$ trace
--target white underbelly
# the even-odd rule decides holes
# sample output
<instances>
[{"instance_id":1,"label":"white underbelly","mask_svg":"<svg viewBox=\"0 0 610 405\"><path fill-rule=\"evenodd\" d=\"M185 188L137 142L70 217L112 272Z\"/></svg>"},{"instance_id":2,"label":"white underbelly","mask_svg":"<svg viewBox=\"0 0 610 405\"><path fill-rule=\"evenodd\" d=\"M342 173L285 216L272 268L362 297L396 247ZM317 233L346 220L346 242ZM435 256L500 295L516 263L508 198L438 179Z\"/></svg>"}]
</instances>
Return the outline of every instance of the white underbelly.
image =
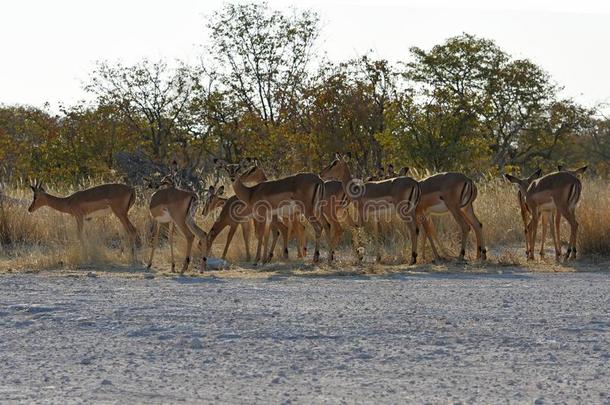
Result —
<instances>
[{"instance_id":1,"label":"white underbelly","mask_svg":"<svg viewBox=\"0 0 610 405\"><path fill-rule=\"evenodd\" d=\"M85 219L87 220L91 220L91 219L109 215L112 211L109 207L106 208L94 211L85 215Z\"/></svg>"},{"instance_id":2,"label":"white underbelly","mask_svg":"<svg viewBox=\"0 0 610 405\"><path fill-rule=\"evenodd\" d=\"M162 212L163 213L159 216L155 217L155 220L161 223L167 223L172 222L172 219L167 209L163 209Z\"/></svg>"},{"instance_id":3,"label":"white underbelly","mask_svg":"<svg viewBox=\"0 0 610 405\"><path fill-rule=\"evenodd\" d=\"M552 201L540 205L539 208L542 211L551 211L556 209L556 206L553 200L550 200Z\"/></svg>"},{"instance_id":4,"label":"white underbelly","mask_svg":"<svg viewBox=\"0 0 610 405\"><path fill-rule=\"evenodd\" d=\"M279 217L291 217L297 213L298 212L298 206L295 201L294 203L285 204L280 207L277 208L270 211L269 214L278 216ZM267 219L271 219L271 216L270 218Z\"/></svg>"},{"instance_id":5,"label":"white underbelly","mask_svg":"<svg viewBox=\"0 0 610 405\"><path fill-rule=\"evenodd\" d=\"M430 214L437 215L441 215L447 213L448 211L447 207L444 201L440 201L440 202L434 205L430 206L426 211Z\"/></svg>"}]
</instances>

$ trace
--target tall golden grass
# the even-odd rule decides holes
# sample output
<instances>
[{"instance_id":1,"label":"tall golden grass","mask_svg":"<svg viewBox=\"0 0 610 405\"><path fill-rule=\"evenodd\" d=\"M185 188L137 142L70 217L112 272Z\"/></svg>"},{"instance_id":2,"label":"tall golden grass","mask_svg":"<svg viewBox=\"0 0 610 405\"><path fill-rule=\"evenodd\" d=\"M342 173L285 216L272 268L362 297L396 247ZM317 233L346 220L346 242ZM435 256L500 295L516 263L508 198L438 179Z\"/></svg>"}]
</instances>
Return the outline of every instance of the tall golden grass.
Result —
<instances>
[{"instance_id":1,"label":"tall golden grass","mask_svg":"<svg viewBox=\"0 0 610 405\"><path fill-rule=\"evenodd\" d=\"M71 267L104 266L129 266L130 259L123 230L118 220L112 216L93 219L85 224L85 249L83 250L76 236L76 227L73 218L46 207L31 214L26 211L32 197L30 189L21 187L4 189L5 197L0 205L0 270L35 270ZM515 187L497 178L478 183L479 194L475 204L475 211L483 224L486 243L490 251L491 263L525 265L523 230ZM606 181L598 179L583 179L583 195L576 212L579 221L578 246L580 257L610 257L610 191ZM361 248L373 256L378 245L385 261L407 263L410 253L409 233L404 223L395 219L382 225L383 235L378 241L369 227L348 229L342 237L338 257L348 263L355 260L354 249ZM150 222L147 203L150 193L138 193L138 200L130 212L130 217L138 230L141 242L137 259L146 263L150 250ZM459 234L456 224L449 216L434 219L442 243L450 255L456 255L459 248ZM240 230L235 236L227 260L237 263L245 261L245 249ZM169 248L165 237L155 255L154 268L169 269ZM213 245L213 256L219 256L225 244L226 229ZM181 263L184 253L184 245L181 237L176 237L176 263ZM213 222L214 216L204 219L199 214L196 221L207 231ZM569 234L569 228L563 220L562 237L564 248ZM66 195L76 190L65 188L51 191L58 195ZM474 244L471 239L468 252L470 259L474 256ZM251 235L251 251L255 253L256 239ZM429 248L420 258L432 259ZM552 243L549 235L547 245L552 258ZM311 254L312 233L310 229L308 240ZM295 250L292 246L290 255L295 256Z\"/></svg>"}]
</instances>

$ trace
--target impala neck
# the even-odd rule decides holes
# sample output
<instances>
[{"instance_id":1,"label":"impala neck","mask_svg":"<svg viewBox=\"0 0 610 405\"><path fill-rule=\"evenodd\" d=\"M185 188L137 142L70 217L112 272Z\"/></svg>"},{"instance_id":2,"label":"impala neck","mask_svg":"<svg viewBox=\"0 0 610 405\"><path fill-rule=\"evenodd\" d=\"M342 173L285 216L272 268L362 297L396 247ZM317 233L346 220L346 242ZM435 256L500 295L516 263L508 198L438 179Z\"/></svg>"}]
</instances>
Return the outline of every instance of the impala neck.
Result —
<instances>
[{"instance_id":1,"label":"impala neck","mask_svg":"<svg viewBox=\"0 0 610 405\"><path fill-rule=\"evenodd\" d=\"M57 197L49 194L45 194L46 205L54 209L63 213L71 213L69 205L69 197Z\"/></svg>"},{"instance_id":2,"label":"impala neck","mask_svg":"<svg viewBox=\"0 0 610 405\"><path fill-rule=\"evenodd\" d=\"M251 187L249 187L245 186L241 180L241 176L238 175L235 179L232 185L236 196L237 196L237 198L247 203L249 203L251 192Z\"/></svg>"},{"instance_id":3,"label":"impala neck","mask_svg":"<svg viewBox=\"0 0 610 405\"><path fill-rule=\"evenodd\" d=\"M352 182L353 178L351 174L350 170L347 164L345 164L344 168L341 172L339 179L340 180L342 185L343 191L348 197L350 200L351 198L351 194L348 190L350 186L350 182Z\"/></svg>"},{"instance_id":4,"label":"impala neck","mask_svg":"<svg viewBox=\"0 0 610 405\"><path fill-rule=\"evenodd\" d=\"M216 208L224 206L227 200L227 198L217 197L214 202L212 206L212 209L216 209Z\"/></svg>"}]
</instances>

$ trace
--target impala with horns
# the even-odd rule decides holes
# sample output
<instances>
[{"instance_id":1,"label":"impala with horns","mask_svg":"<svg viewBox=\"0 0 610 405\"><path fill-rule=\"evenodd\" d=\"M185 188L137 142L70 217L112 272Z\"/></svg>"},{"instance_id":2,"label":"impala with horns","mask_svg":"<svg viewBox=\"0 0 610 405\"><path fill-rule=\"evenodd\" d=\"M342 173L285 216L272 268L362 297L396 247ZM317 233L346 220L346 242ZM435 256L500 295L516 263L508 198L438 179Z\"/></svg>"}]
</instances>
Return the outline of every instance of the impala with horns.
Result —
<instances>
[{"instance_id":1,"label":"impala with horns","mask_svg":"<svg viewBox=\"0 0 610 405\"><path fill-rule=\"evenodd\" d=\"M337 180L341 182L345 194L356 210L358 225L362 225L365 219L381 215L396 214L405 221L409 221L419 202L421 193L418 182L408 177L398 177L387 180L363 183L359 180L352 177L348 163L349 155L344 156L337 153L334 160L322 170L321 177L326 180ZM413 227L411 234L412 242L416 241L417 228ZM412 243L412 257L415 257L416 244ZM378 251L377 256L378 261L380 256ZM333 245L330 250L335 250Z\"/></svg>"},{"instance_id":2,"label":"impala with horns","mask_svg":"<svg viewBox=\"0 0 610 405\"><path fill-rule=\"evenodd\" d=\"M220 167L224 167L229 173L236 196L247 205L248 209L252 211L255 225L255 232L258 239L257 252L255 260L256 264L260 261L262 245L264 239L264 251L268 252L269 233L267 229L274 216L285 217L296 220L302 215L310 222L315 232L315 241L314 262L319 261L319 241L322 230L322 223L323 219L320 212L320 202L323 198L324 190L323 183L319 176L312 173L301 173L276 180L266 181L249 187L242 183L241 164L230 165L224 161L215 158L214 162Z\"/></svg>"},{"instance_id":3,"label":"impala with horns","mask_svg":"<svg viewBox=\"0 0 610 405\"><path fill-rule=\"evenodd\" d=\"M160 229L160 223L170 223L169 241L171 256L171 271L175 272L175 265L173 243L173 239L176 226L185 238L187 243L184 262L180 273L183 273L187 270L189 265L193 241L196 235L199 238L202 248L205 249L205 242L207 235L195 222L194 216L197 208L198 201L198 197L196 193L192 191L177 188L170 174L162 179L161 184L167 187L158 190L153 194L150 200L149 207L151 218L153 222L153 236L151 250L148 265L149 269L152 265L155 250L158 244L159 233ZM202 259L200 265L200 272L204 271L206 258L204 249L202 253Z\"/></svg>"},{"instance_id":4,"label":"impala with horns","mask_svg":"<svg viewBox=\"0 0 610 405\"><path fill-rule=\"evenodd\" d=\"M229 231L223 252L222 259L224 260L237 228L241 226L246 252L246 257L247 261L251 261L250 250L250 238L252 218L252 212L244 202L238 199L235 195L227 199L222 197L224 193L224 185L217 189L211 185L207 193L202 215L207 216L210 212L216 208L222 207L220 214L214 223L208 234L207 247L207 252L211 252L211 246L216 237L221 233L224 228L229 227ZM255 165L246 171L242 176L242 181L246 183L259 183L267 180L265 173L259 166ZM284 256L288 257L288 247L287 247L289 230L287 225L280 221L274 221L272 228L281 233L284 241ZM299 222L295 221L297 239L299 244L298 255L300 257L304 256L305 234L305 230L303 225Z\"/></svg>"},{"instance_id":5,"label":"impala with horns","mask_svg":"<svg viewBox=\"0 0 610 405\"><path fill-rule=\"evenodd\" d=\"M450 213L461 229L461 248L458 260L464 260L468 236L471 227L474 231L477 245L476 258L486 260L487 254L482 229L483 225L478 219L474 211L473 204L477 196L477 189L473 181L462 173L452 172L434 174L420 181L421 191L421 199L415 211L413 219L408 225L415 228L420 222L424 229L424 233L431 245L435 260L441 259L436 246L435 242L442 246L439 241L434 227L429 216L434 215L443 215ZM416 260L416 255L413 255L413 264Z\"/></svg>"},{"instance_id":6,"label":"impala with horns","mask_svg":"<svg viewBox=\"0 0 610 405\"><path fill-rule=\"evenodd\" d=\"M556 246L556 240L555 227L553 224L557 219L556 210L551 207L541 208L541 216L542 226L541 241L540 256L544 256L545 253L544 246L546 239L547 228L549 223L551 224L551 233L553 240L554 246ZM527 238L527 228L531 213L525 201L525 196L520 187L518 189L517 196L523 223L524 227L524 233L526 241L526 256L529 257L530 248L529 243L529 238ZM504 177L509 181L515 183L523 183L526 189L536 179L540 177L542 172L541 169L538 169L526 178L518 178L515 176L509 174L505 174Z\"/></svg>"},{"instance_id":7,"label":"impala with horns","mask_svg":"<svg viewBox=\"0 0 610 405\"><path fill-rule=\"evenodd\" d=\"M48 206L60 212L69 214L75 218L79 240L84 244L83 235L83 221L112 213L119 219L129 239L132 262L136 261L136 246L137 233L136 229L129 219L128 213L135 201L135 192L132 187L122 184L104 184L76 192L67 197L58 197L45 192L42 184L37 181L31 186L33 193L33 200L28 210L31 214L42 206Z\"/></svg>"},{"instance_id":8,"label":"impala with horns","mask_svg":"<svg viewBox=\"0 0 610 405\"><path fill-rule=\"evenodd\" d=\"M565 259L576 258L576 239L579 226L575 214L575 209L580 199L582 191L582 184L580 180L575 174L581 174L587 169L585 167L572 172L562 171L551 173L534 180L528 185L520 179L510 176L509 180L517 185L525 197L525 202L531 215L526 231L526 243L529 248L528 259L534 260L535 239L537 230L538 220L541 212L555 210L556 212L554 224L556 258L561 258L560 220L563 215L570 225L570 238Z\"/></svg>"}]
</instances>

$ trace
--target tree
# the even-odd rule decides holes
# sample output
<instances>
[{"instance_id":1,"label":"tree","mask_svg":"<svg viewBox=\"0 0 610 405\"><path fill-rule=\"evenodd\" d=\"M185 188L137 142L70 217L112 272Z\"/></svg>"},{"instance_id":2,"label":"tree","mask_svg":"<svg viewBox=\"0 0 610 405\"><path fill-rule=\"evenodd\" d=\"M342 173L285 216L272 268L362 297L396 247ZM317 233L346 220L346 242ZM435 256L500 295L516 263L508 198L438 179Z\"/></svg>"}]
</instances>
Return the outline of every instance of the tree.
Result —
<instances>
[{"instance_id":1,"label":"tree","mask_svg":"<svg viewBox=\"0 0 610 405\"><path fill-rule=\"evenodd\" d=\"M96 95L99 105L115 105L129 119L133 127L142 138L143 143L155 159L164 160L168 159L178 146L184 150L188 145L188 139L180 126L189 123L189 108L198 79L185 65L171 70L165 62L152 62L145 60L133 66L124 66L120 64L112 66L105 62L99 63L91 78L91 82L84 88Z\"/></svg>"}]
</instances>

